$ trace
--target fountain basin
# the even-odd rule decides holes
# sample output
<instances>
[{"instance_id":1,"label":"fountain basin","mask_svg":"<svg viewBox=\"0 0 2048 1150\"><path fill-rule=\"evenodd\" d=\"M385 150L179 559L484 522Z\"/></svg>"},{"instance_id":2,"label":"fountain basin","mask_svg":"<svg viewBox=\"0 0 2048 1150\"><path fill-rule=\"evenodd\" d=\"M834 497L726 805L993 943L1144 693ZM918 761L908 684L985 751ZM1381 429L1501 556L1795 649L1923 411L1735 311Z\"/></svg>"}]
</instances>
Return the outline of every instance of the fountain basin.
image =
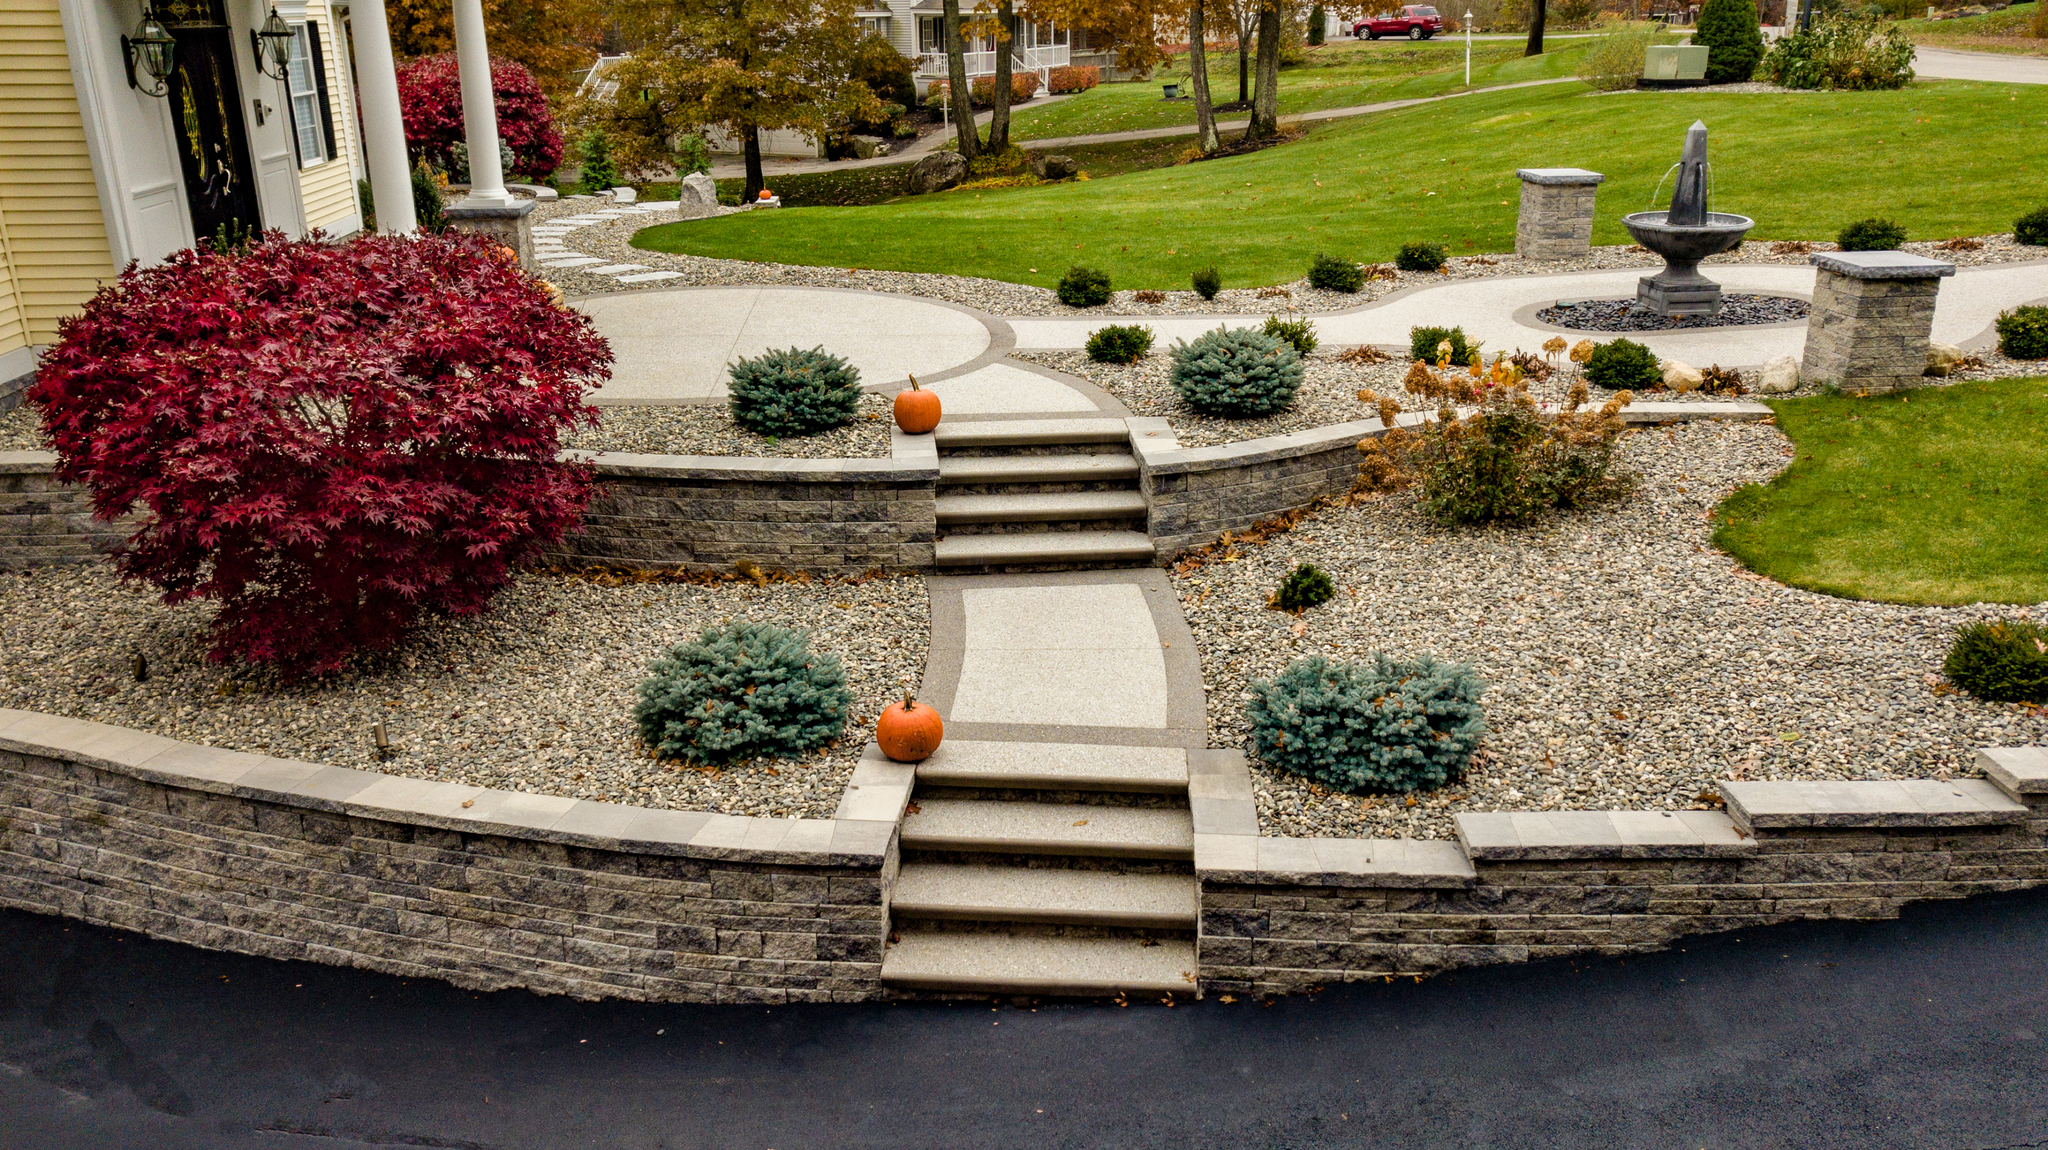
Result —
<instances>
[{"instance_id":1,"label":"fountain basin","mask_svg":"<svg viewBox=\"0 0 2048 1150\"><path fill-rule=\"evenodd\" d=\"M1663 316L1716 315L1722 306L1719 285L1699 273L1698 264L1704 258L1737 248L1754 224L1751 218L1730 213L1705 212L1705 222L1697 225L1668 224L1668 212L1649 211L1624 215L1623 224L1639 244L1665 259L1667 267L1655 276L1644 277L1639 283L1638 305Z\"/></svg>"}]
</instances>

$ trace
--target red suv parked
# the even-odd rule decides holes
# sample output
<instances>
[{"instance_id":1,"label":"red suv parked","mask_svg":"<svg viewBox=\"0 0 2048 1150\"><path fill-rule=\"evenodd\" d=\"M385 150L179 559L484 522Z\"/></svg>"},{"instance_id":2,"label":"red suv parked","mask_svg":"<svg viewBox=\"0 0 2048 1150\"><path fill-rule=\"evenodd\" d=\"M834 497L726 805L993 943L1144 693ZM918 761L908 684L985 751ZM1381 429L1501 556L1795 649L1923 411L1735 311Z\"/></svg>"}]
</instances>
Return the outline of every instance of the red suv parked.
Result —
<instances>
[{"instance_id":1,"label":"red suv parked","mask_svg":"<svg viewBox=\"0 0 2048 1150\"><path fill-rule=\"evenodd\" d=\"M1353 37L1375 40L1385 36L1404 36L1412 40L1426 40L1444 29L1442 20L1434 6L1410 6L1401 7L1392 15L1370 17L1355 23L1352 29Z\"/></svg>"}]
</instances>

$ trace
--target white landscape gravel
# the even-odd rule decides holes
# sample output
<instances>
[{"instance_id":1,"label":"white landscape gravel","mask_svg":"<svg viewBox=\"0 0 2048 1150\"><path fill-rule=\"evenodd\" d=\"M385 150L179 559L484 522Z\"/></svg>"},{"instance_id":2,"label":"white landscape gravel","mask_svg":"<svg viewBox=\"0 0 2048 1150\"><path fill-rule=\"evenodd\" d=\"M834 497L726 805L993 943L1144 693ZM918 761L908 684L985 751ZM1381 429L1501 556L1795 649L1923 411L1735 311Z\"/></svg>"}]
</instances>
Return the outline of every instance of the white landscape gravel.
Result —
<instances>
[{"instance_id":1,"label":"white landscape gravel","mask_svg":"<svg viewBox=\"0 0 2048 1150\"><path fill-rule=\"evenodd\" d=\"M849 582L627 583L613 587L559 574L524 574L481 619L431 621L413 643L325 680L284 687L267 675L204 662L201 632L211 609L196 604L166 609L145 589L121 585L105 567L83 567L0 574L0 704L133 727L196 743L420 778L645 806L781 817L831 817L877 713L922 675L930 628L923 580L908 575ZM669 646L738 618L811 629L813 650L839 656L856 700L846 732L834 747L800 760L764 761L718 770L684 768L647 757L630 715L649 664ZM381 720L401 752L388 762L375 761L370 731ZM148 681L137 683L130 668L137 653L148 659Z\"/></svg>"},{"instance_id":2,"label":"white landscape gravel","mask_svg":"<svg viewBox=\"0 0 2048 1150\"><path fill-rule=\"evenodd\" d=\"M1479 760L1462 781L1410 804L1404 796L1342 796L1252 761L1262 832L1289 836L1450 837L1453 813L1501 810L1701 808L1719 779L1863 779L1968 774L1978 747L2048 742L2048 710L1982 702L1950 691L1937 674L1953 630L1965 621L2048 609L1986 605L1942 609L1851 601L1784 587L1748 573L1709 543L1708 512L1734 486L1771 477L1789 461L1789 442L1770 426L1701 423L1631 432L1621 454L1645 481L1627 501L1509 529L1443 528L1422 517L1412 492L1326 509L1282 536L1174 577L1201 651L1213 744L1249 747L1243 707L1247 685L1313 653L1349 660L1427 653L1473 665L1491 686L1484 699L1491 729ZM1286 572L1305 560L1326 568L1339 588L1335 599L1296 618L1264 606Z\"/></svg>"}]
</instances>

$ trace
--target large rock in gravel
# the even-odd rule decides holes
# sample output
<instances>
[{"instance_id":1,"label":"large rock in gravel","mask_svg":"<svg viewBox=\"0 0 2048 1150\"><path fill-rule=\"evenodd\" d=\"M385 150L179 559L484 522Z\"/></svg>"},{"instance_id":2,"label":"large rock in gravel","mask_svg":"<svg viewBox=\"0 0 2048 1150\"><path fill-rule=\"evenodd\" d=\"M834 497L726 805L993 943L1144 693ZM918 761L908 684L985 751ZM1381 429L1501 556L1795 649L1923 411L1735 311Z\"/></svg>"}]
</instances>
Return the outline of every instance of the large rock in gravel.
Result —
<instances>
[{"instance_id":1,"label":"large rock in gravel","mask_svg":"<svg viewBox=\"0 0 2048 1150\"><path fill-rule=\"evenodd\" d=\"M849 141L856 159L869 159L889 155L890 147L888 142L877 136L863 135L853 135Z\"/></svg>"},{"instance_id":2,"label":"large rock in gravel","mask_svg":"<svg viewBox=\"0 0 2048 1150\"><path fill-rule=\"evenodd\" d=\"M1688 393L1699 389L1703 382L1702 372L1682 362L1674 360L1666 360L1661 364L1662 372L1662 383L1666 389L1681 393Z\"/></svg>"},{"instance_id":3,"label":"large rock in gravel","mask_svg":"<svg viewBox=\"0 0 2048 1150\"><path fill-rule=\"evenodd\" d=\"M1071 156L1060 154L1033 154L1030 163L1033 174L1041 180L1061 180L1073 178L1078 172L1078 163Z\"/></svg>"},{"instance_id":4,"label":"large rock in gravel","mask_svg":"<svg viewBox=\"0 0 2048 1150\"><path fill-rule=\"evenodd\" d=\"M941 150L928 154L912 165L907 180L907 191L914 196L945 190L957 185L966 177L968 163L958 152Z\"/></svg>"},{"instance_id":5,"label":"large rock in gravel","mask_svg":"<svg viewBox=\"0 0 2048 1150\"><path fill-rule=\"evenodd\" d=\"M680 209L715 209L717 205L717 193L715 181L706 173L698 172L684 177L680 183L678 196Z\"/></svg>"},{"instance_id":6,"label":"large rock in gravel","mask_svg":"<svg viewBox=\"0 0 2048 1150\"><path fill-rule=\"evenodd\" d=\"M1761 394L1788 394L1799 386L1799 368L1797 360L1790 356L1781 356L1767 362L1762 368L1758 390Z\"/></svg>"},{"instance_id":7,"label":"large rock in gravel","mask_svg":"<svg viewBox=\"0 0 2048 1150\"><path fill-rule=\"evenodd\" d=\"M1963 352L1958 346L1938 341L1930 341L1926 365L1924 375L1945 377L1951 374L1965 357Z\"/></svg>"}]
</instances>

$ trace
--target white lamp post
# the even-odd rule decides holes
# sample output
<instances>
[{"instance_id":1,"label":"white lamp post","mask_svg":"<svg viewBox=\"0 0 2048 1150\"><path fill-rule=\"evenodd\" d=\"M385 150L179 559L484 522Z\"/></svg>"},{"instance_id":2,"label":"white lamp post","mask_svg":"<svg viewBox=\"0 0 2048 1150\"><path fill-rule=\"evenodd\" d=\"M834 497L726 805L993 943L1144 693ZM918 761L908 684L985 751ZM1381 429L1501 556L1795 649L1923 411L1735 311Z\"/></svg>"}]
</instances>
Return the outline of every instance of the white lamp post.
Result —
<instances>
[{"instance_id":1,"label":"white lamp post","mask_svg":"<svg viewBox=\"0 0 2048 1150\"><path fill-rule=\"evenodd\" d=\"M1464 15L1464 30L1466 35L1465 86L1470 87L1471 81L1472 20L1474 14L1468 9Z\"/></svg>"}]
</instances>

